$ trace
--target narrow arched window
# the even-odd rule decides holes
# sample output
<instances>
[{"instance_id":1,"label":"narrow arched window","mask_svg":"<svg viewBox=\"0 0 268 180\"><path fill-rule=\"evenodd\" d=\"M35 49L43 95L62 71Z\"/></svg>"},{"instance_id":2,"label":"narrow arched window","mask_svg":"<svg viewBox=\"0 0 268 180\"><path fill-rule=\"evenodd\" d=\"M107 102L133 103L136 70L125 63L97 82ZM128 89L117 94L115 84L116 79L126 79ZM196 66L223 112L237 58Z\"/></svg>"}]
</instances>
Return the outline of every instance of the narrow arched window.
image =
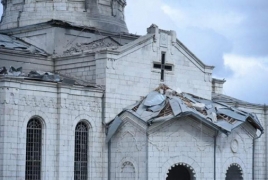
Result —
<instances>
[{"instance_id":1,"label":"narrow arched window","mask_svg":"<svg viewBox=\"0 0 268 180\"><path fill-rule=\"evenodd\" d=\"M74 171L74 180L87 180L88 172L88 155L87 157L88 149L88 129L87 125L83 122L81 122L77 124L75 131L75 144Z\"/></svg>"},{"instance_id":2,"label":"narrow arched window","mask_svg":"<svg viewBox=\"0 0 268 180\"><path fill-rule=\"evenodd\" d=\"M39 119L37 118L33 118L28 122L27 126L26 149L26 163L25 176L25 180L40 180L41 178L41 162L42 142L42 125Z\"/></svg>"}]
</instances>

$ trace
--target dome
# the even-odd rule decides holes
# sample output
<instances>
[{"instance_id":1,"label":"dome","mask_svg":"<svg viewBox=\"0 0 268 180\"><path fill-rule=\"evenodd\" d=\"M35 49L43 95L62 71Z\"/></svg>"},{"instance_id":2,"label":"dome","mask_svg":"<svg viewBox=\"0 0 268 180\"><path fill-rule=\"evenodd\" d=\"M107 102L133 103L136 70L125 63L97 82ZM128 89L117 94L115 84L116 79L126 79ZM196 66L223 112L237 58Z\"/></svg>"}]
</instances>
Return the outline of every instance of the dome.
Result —
<instances>
[{"instance_id":1,"label":"dome","mask_svg":"<svg viewBox=\"0 0 268 180\"><path fill-rule=\"evenodd\" d=\"M112 32L128 32L128 30L124 18L124 9L126 5L126 0L64 0L60 1L52 0L16 0L11 1L7 0L2 0L3 8L3 14L0 29L7 29L26 26L49 21L53 19L68 22L78 26L82 26L91 27L105 31Z\"/></svg>"}]
</instances>

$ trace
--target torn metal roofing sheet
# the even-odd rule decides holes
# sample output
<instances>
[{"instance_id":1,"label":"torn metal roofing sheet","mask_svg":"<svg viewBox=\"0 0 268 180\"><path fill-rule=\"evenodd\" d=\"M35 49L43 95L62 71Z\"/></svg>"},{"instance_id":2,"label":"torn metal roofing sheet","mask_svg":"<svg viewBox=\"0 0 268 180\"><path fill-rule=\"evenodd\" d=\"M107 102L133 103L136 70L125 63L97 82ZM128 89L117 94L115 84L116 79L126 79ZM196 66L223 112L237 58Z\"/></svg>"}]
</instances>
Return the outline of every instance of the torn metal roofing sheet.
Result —
<instances>
[{"instance_id":1,"label":"torn metal roofing sheet","mask_svg":"<svg viewBox=\"0 0 268 180\"><path fill-rule=\"evenodd\" d=\"M117 116L114 120L109 126L106 138L106 143L108 143L119 127L123 122L120 117Z\"/></svg>"},{"instance_id":2,"label":"torn metal roofing sheet","mask_svg":"<svg viewBox=\"0 0 268 180\"><path fill-rule=\"evenodd\" d=\"M216 102L198 97L191 94L183 93L178 93L174 91L165 85L160 85L160 87L150 93L143 99L139 102L125 109L125 110L133 114L149 124L159 121L168 121L175 118L180 117L190 116L195 118L206 124L214 129L222 132L226 134L230 134L232 130L246 122L250 123L253 127L263 132L263 128L258 119L256 115L251 113L246 112L227 105Z\"/></svg>"},{"instance_id":3,"label":"torn metal roofing sheet","mask_svg":"<svg viewBox=\"0 0 268 180\"><path fill-rule=\"evenodd\" d=\"M22 67L16 68L15 69L12 65L9 69L8 71L6 67L0 67L0 75L4 75L15 76L25 75L22 73Z\"/></svg>"},{"instance_id":4,"label":"torn metal roofing sheet","mask_svg":"<svg viewBox=\"0 0 268 180\"><path fill-rule=\"evenodd\" d=\"M15 37L2 34L0 34L0 49L7 49L23 51L28 53L33 54L47 55L48 54L44 51L38 48L23 41Z\"/></svg>"}]
</instances>

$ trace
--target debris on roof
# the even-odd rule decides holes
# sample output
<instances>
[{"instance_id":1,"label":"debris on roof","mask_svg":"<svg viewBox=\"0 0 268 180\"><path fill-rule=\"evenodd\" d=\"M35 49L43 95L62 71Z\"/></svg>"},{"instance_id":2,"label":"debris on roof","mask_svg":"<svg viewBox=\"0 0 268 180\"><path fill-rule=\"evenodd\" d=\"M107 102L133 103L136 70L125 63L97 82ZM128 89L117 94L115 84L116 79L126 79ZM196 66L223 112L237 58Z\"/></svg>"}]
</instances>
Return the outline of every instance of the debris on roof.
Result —
<instances>
[{"instance_id":1,"label":"debris on roof","mask_svg":"<svg viewBox=\"0 0 268 180\"><path fill-rule=\"evenodd\" d=\"M133 114L138 117L149 125L155 122L160 121L168 121L175 118L180 117L190 116L195 118L214 129L222 132L228 135L234 129L242 124L246 122L250 123L253 127L263 132L263 128L258 119L256 115L235 108L227 105L198 97L191 94L183 93L178 93L162 83L159 87L150 93L144 98L139 102L127 108L122 112L127 111Z\"/></svg>"},{"instance_id":2,"label":"debris on roof","mask_svg":"<svg viewBox=\"0 0 268 180\"><path fill-rule=\"evenodd\" d=\"M0 49L7 49L21 51L26 52L31 54L35 54L46 55L48 54L44 51L34 46L23 41L18 38L15 37L2 34L0 34Z\"/></svg>"},{"instance_id":3,"label":"debris on roof","mask_svg":"<svg viewBox=\"0 0 268 180\"><path fill-rule=\"evenodd\" d=\"M67 85L71 85L69 86L75 85L88 87L97 88L103 90L103 87L101 86L97 86L97 85L90 82L83 81L83 80L56 73L40 71L36 70L31 71L27 74L23 73L22 71L22 67L16 68L15 68L11 66L8 71L6 67L0 67L0 78L18 78L28 80L38 81L51 82L61 83Z\"/></svg>"},{"instance_id":4,"label":"debris on roof","mask_svg":"<svg viewBox=\"0 0 268 180\"><path fill-rule=\"evenodd\" d=\"M8 73L6 67L0 67L0 75L3 75Z\"/></svg>"},{"instance_id":5,"label":"debris on roof","mask_svg":"<svg viewBox=\"0 0 268 180\"><path fill-rule=\"evenodd\" d=\"M5 67L0 67L0 75L5 75L14 76L18 76L23 75L22 71L22 67L16 68L15 69L12 65L7 72L7 68Z\"/></svg>"},{"instance_id":6,"label":"debris on roof","mask_svg":"<svg viewBox=\"0 0 268 180\"><path fill-rule=\"evenodd\" d=\"M30 71L29 75L28 73L28 77L29 77L42 80L45 81L60 82L61 80L59 75L57 74L51 73L51 72L35 71Z\"/></svg>"}]
</instances>

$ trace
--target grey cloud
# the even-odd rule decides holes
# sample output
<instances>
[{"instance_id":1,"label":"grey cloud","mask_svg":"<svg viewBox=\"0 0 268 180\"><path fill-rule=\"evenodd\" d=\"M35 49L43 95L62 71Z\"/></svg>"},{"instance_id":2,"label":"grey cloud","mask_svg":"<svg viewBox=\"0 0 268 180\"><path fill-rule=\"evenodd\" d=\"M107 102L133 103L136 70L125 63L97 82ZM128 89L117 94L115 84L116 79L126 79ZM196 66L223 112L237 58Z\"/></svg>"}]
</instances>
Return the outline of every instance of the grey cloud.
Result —
<instances>
[{"instance_id":1,"label":"grey cloud","mask_svg":"<svg viewBox=\"0 0 268 180\"><path fill-rule=\"evenodd\" d=\"M223 57L224 53L230 53L233 47L232 42L225 37L220 34L216 33L214 30L208 29L188 28L186 29L181 29L179 35L178 33L178 38L199 58L206 64L215 66L214 75L217 76L221 76L226 77L230 75L231 73L230 69L228 69L224 68Z\"/></svg>"}]
</instances>

